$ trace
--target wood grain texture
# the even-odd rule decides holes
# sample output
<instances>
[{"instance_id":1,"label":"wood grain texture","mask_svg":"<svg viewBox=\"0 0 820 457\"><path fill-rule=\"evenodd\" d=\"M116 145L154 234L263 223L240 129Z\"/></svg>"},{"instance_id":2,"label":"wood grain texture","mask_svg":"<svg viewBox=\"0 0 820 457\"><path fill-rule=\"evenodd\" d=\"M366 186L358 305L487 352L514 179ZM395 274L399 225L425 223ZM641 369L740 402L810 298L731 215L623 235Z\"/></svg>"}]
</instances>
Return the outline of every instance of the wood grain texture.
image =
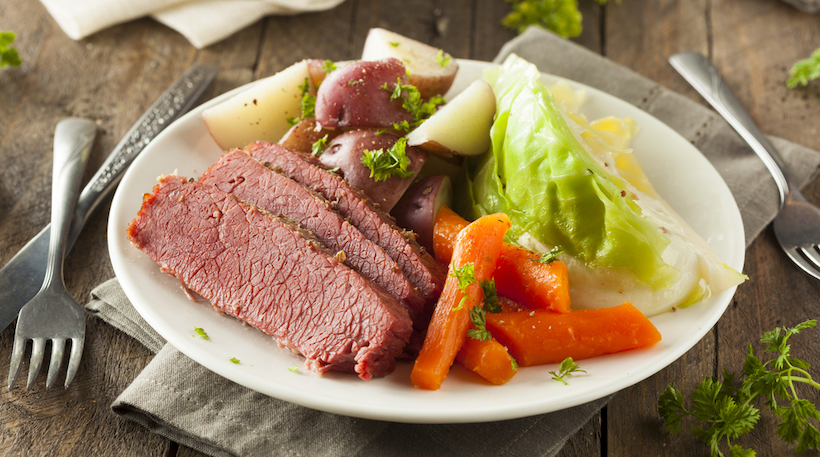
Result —
<instances>
[{"instance_id":1,"label":"wood grain texture","mask_svg":"<svg viewBox=\"0 0 820 457\"><path fill-rule=\"evenodd\" d=\"M0 262L4 264L49 221L52 130L60 118L82 115L98 121L99 132L86 175L87 180L144 110L194 61L216 65L221 70L203 100L276 72L303 58L357 59L369 27L383 27L447 50L456 57L490 61L515 34L499 25L511 6L502 0L348 0L334 10L289 17L268 17L205 49L197 50L178 34L153 20L141 19L110 28L78 42L68 39L38 1L8 0L0 3L0 30L14 30L19 37L15 44L25 63L20 68L0 71L0 232ZM602 7L589 0L579 0L585 32L572 40L703 104L702 100L665 61L673 53L695 49L711 57L764 131L820 150L820 83L793 90L784 87L790 65L820 47L820 15L804 14L776 0L692 0L624 0ZM748 248L745 270L749 277L716 327L690 351L663 371L617 394L607 407L570 439L559 456L707 455L706 449L688 434L672 435L665 431L655 410L658 395L669 383L687 391L722 369L740 370L747 345L756 343L761 333L779 325L790 325L820 315L820 284L792 267L779 249L769 228ZM108 407L151 359L151 353L126 335L89 316L85 354L76 381L69 389L44 390L45 372L32 391L24 391L21 379L12 391L0 386L0 455L33 455L202 456L199 452L170 442L114 415ZM85 303L92 288L114 275L107 252L106 230L108 206L104 204L92 217L66 261L66 283L74 298ZM779 456L793 451L774 437L775 420L765 414L755 431L739 443L756 448L759 456ZM794 351L817 367L820 363L820 349L809 336L794 340ZM14 328L0 332L0 380L6 380ZM813 181L804 192L810 201L820 204L820 180Z\"/></svg>"}]
</instances>

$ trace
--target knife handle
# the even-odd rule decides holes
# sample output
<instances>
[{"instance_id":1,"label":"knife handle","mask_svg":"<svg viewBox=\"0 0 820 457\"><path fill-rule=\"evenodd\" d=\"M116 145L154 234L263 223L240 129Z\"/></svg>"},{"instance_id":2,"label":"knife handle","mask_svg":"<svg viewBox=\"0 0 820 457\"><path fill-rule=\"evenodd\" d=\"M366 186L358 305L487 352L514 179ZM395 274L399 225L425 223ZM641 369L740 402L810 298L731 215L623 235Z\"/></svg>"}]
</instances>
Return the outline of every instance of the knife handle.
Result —
<instances>
[{"instance_id":1,"label":"knife handle","mask_svg":"<svg viewBox=\"0 0 820 457\"><path fill-rule=\"evenodd\" d=\"M164 129L183 114L190 110L196 101L200 97L217 73L217 68L209 65L195 64L170 87L163 95L146 111L115 148L81 193L75 209L72 223L67 240L66 248L70 249L92 212L115 187L121 179L125 170L150 142Z\"/></svg>"},{"instance_id":2,"label":"knife handle","mask_svg":"<svg viewBox=\"0 0 820 457\"><path fill-rule=\"evenodd\" d=\"M781 200L781 207L794 186L787 172L787 167L773 146L760 131L748 113L743 107L713 64L703 55L692 52L686 52L673 55L669 59L670 64L711 104L750 146L763 162L772 175L778 188Z\"/></svg>"}]
</instances>

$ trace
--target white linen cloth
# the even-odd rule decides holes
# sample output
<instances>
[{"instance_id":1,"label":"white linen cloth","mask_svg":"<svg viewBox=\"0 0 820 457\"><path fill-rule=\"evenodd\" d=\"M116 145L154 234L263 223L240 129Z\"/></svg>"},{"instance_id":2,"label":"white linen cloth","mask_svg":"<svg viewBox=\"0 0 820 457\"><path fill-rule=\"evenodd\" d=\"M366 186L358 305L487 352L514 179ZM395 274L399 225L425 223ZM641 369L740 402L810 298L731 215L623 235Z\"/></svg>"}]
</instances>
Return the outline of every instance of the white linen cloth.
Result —
<instances>
[{"instance_id":1,"label":"white linen cloth","mask_svg":"<svg viewBox=\"0 0 820 457\"><path fill-rule=\"evenodd\" d=\"M306 12L328 10L338 5L345 0L40 0L65 33L74 40L79 40L105 28L145 16L149 16L182 34L187 39L197 48L202 48L221 40L262 18L269 15L293 15Z\"/></svg>"}]
</instances>

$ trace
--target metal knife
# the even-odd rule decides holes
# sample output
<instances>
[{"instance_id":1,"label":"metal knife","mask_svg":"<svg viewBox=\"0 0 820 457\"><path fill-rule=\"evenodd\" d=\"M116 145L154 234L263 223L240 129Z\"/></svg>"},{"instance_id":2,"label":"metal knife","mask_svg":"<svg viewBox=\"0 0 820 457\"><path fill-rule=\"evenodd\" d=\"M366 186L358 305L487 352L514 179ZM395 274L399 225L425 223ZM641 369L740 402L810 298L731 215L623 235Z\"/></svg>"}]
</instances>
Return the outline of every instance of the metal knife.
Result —
<instances>
[{"instance_id":1,"label":"metal knife","mask_svg":"<svg viewBox=\"0 0 820 457\"><path fill-rule=\"evenodd\" d=\"M166 91L141 117L116 147L83 190L76 205L66 245L66 253L70 249L92 212L113 190L121 179L124 171L151 140L181 115L189 111L216 75L217 69L210 65L195 64ZM0 333L15 319L23 306L36 294L43 282L47 265L50 225L47 225L42 231L28 242L0 271Z\"/></svg>"}]
</instances>

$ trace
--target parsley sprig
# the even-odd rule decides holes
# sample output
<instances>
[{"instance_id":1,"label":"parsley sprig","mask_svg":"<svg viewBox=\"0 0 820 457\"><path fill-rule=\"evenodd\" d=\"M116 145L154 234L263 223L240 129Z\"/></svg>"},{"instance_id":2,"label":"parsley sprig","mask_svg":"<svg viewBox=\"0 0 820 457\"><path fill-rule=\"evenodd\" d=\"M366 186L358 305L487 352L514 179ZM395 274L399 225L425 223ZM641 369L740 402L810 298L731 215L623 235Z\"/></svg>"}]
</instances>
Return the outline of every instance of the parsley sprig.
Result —
<instances>
[{"instance_id":1,"label":"parsley sprig","mask_svg":"<svg viewBox=\"0 0 820 457\"><path fill-rule=\"evenodd\" d=\"M809 400L799 398L796 389L797 384L805 384L820 390L820 385L808 374L809 364L802 360L792 357L788 339L803 330L815 326L817 321L811 320L802 323L793 328L777 328L761 336L761 342L768 344L763 353L774 353L775 357L765 361L755 356L750 344L741 376L723 370L723 383L715 377L706 378L691 394L692 410L686 409L686 397L671 385L661 394L658 403L658 411L670 431L677 434L681 429L681 422L684 417L691 416L698 420L702 426L693 427L691 433L710 447L712 456L724 456L721 445L724 441L732 456L755 456L754 450L732 443L739 437L753 429L760 417L760 412L752 403L759 399L782 421L777 426L777 433L787 443L796 444L796 452L820 448L820 433L816 427L820 419L820 413Z\"/></svg>"},{"instance_id":2,"label":"parsley sprig","mask_svg":"<svg viewBox=\"0 0 820 457\"><path fill-rule=\"evenodd\" d=\"M403 137L398 139L394 145L386 149L383 148L375 150L365 150L361 159L362 163L371 170L370 177L377 182L382 181L394 176L404 179L413 176L414 172L407 169L410 163L410 161L406 154L406 147L407 139Z\"/></svg>"},{"instance_id":3,"label":"parsley sprig","mask_svg":"<svg viewBox=\"0 0 820 457\"><path fill-rule=\"evenodd\" d=\"M568 357L560 363L558 368L558 372L550 371L549 373L553 375L552 379L566 385L568 384L564 378L574 373L581 372L586 373L586 371L580 369L580 365L573 361L572 357Z\"/></svg>"},{"instance_id":4,"label":"parsley sprig","mask_svg":"<svg viewBox=\"0 0 820 457\"><path fill-rule=\"evenodd\" d=\"M411 122L405 121L393 125L396 130L402 130L409 131L414 127L420 124L436 112L437 107L445 102L444 98L439 95L432 96L428 101L424 101L419 91L415 86L402 83L401 78L397 78L397 83L391 88L386 82L381 88L391 93L390 100L400 99L402 102L402 107L412 115L413 119Z\"/></svg>"},{"instance_id":5,"label":"parsley sprig","mask_svg":"<svg viewBox=\"0 0 820 457\"><path fill-rule=\"evenodd\" d=\"M519 33L523 32L528 26L535 25L547 29L563 37L576 37L582 32L582 15L578 9L578 0L505 0L512 5L512 10L502 19L502 25ZM600 5L605 5L608 0L593 0Z\"/></svg>"},{"instance_id":6,"label":"parsley sprig","mask_svg":"<svg viewBox=\"0 0 820 457\"><path fill-rule=\"evenodd\" d=\"M812 54L809 58L801 60L794 64L790 71L791 76L787 82L787 86L790 88L794 88L799 85L806 86L810 80L820 78L820 47L812 53Z\"/></svg>"},{"instance_id":7,"label":"parsley sprig","mask_svg":"<svg viewBox=\"0 0 820 457\"><path fill-rule=\"evenodd\" d=\"M0 68L19 66L22 62L19 57L17 49L11 45L17 36L12 32L8 31L0 31Z\"/></svg>"}]
</instances>

